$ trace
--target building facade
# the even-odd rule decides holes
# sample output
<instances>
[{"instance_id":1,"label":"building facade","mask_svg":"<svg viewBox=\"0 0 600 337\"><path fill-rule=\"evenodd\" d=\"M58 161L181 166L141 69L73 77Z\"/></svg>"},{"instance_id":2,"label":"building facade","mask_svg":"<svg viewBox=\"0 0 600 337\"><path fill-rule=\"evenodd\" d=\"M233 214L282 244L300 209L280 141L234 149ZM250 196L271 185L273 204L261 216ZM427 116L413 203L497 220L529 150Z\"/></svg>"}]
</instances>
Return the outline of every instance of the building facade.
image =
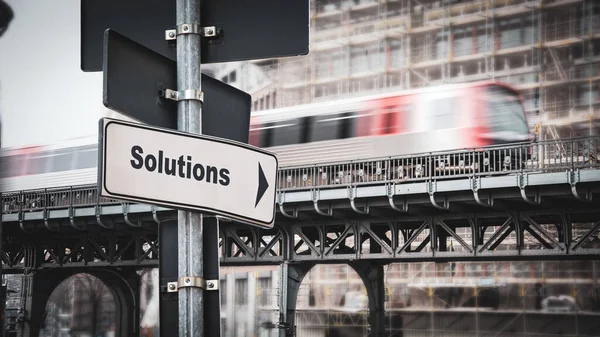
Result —
<instances>
[{"instance_id":1,"label":"building facade","mask_svg":"<svg viewBox=\"0 0 600 337\"><path fill-rule=\"evenodd\" d=\"M532 129L537 125L541 139L584 136L597 133L599 122L598 106L600 87L600 2L587 0L329 0L311 0L310 37L310 55L212 66L217 77L252 94L254 110L263 110L386 92L394 92L442 84L494 80L510 84L522 94ZM233 72L237 73L232 82L229 78Z\"/></svg>"}]
</instances>

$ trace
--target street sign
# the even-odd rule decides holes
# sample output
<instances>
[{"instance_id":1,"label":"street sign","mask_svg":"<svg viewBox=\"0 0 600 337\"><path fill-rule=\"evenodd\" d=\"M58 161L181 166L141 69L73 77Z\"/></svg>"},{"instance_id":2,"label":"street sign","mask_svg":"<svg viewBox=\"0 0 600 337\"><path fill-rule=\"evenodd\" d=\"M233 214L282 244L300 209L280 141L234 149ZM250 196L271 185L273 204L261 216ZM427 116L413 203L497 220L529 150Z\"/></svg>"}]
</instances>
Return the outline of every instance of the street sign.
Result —
<instances>
[{"instance_id":1,"label":"street sign","mask_svg":"<svg viewBox=\"0 0 600 337\"><path fill-rule=\"evenodd\" d=\"M102 118L100 124L98 184L101 197L105 197L159 205L183 210L207 212L264 228L272 228L275 217L275 204L277 168L278 164L275 155L262 149L241 143L213 137L154 127L107 118Z\"/></svg>"},{"instance_id":2,"label":"street sign","mask_svg":"<svg viewBox=\"0 0 600 337\"><path fill-rule=\"evenodd\" d=\"M202 64L304 55L309 53L309 0L206 0L201 2L200 10L202 27L214 27L214 37L207 34L202 38L201 55ZM86 71L102 71L103 37L106 29L113 29L166 57L176 60L176 48L167 41L165 31L176 28L176 1L156 0L81 0L81 70Z\"/></svg>"},{"instance_id":3,"label":"street sign","mask_svg":"<svg viewBox=\"0 0 600 337\"><path fill-rule=\"evenodd\" d=\"M176 49L168 46L164 38L165 30L174 25L176 16L176 1L165 0L81 0L81 70L86 71L102 71L103 40L105 30L111 28L133 38L140 43L164 56L176 59Z\"/></svg>"},{"instance_id":4,"label":"street sign","mask_svg":"<svg viewBox=\"0 0 600 337\"><path fill-rule=\"evenodd\" d=\"M109 28L104 34L104 51L103 66L104 74L103 101L105 106L143 123L165 128L177 129L177 102L160 96L166 89L177 90L176 73L176 62L155 52L119 33ZM201 82L204 99L202 110L202 124L203 134L247 143L251 110L251 96L245 92L202 73Z\"/></svg>"},{"instance_id":5,"label":"street sign","mask_svg":"<svg viewBox=\"0 0 600 337\"><path fill-rule=\"evenodd\" d=\"M199 275L211 278L211 282L219 283L218 234L218 220L214 217L203 220L203 215L194 212L206 212L265 228L272 228L275 217L275 194L278 158L273 154L245 144L248 140L250 100L227 85L200 73L202 64L304 55L309 53L309 0L81 0L81 70L86 71L104 71L104 105L154 127L105 118L100 120L98 187L101 196L137 202L143 202L190 211L178 213L177 227L160 225L160 241L178 248L176 254L161 254L159 273L161 290L170 281L167 289L177 291L178 311L178 329L162 329L167 325L173 328L174 299L161 291L161 333L194 337L204 336L204 320L211 336L220 337L220 287L205 287L198 281L180 287L178 280L200 280ZM164 264L178 264L177 270L167 268ZM176 123L176 115L186 123ZM229 141L223 138L236 139L241 143ZM177 245L172 241L176 233Z\"/></svg>"}]
</instances>

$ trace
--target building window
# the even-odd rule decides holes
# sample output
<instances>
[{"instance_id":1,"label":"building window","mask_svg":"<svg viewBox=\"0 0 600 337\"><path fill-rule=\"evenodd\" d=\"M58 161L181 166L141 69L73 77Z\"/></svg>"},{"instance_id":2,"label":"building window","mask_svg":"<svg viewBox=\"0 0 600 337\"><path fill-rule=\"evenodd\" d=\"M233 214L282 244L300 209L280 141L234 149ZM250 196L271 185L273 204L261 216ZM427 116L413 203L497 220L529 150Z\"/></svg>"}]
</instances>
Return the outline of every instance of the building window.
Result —
<instances>
[{"instance_id":1,"label":"building window","mask_svg":"<svg viewBox=\"0 0 600 337\"><path fill-rule=\"evenodd\" d=\"M248 294L247 289L247 279L237 279L235 282L235 304L238 305L247 305Z\"/></svg>"},{"instance_id":2,"label":"building window","mask_svg":"<svg viewBox=\"0 0 600 337\"><path fill-rule=\"evenodd\" d=\"M259 305L265 307L270 305L274 303L273 298L271 280L271 278L267 277L265 278L258 278L257 282L258 284L258 289L260 289L259 297L257 301Z\"/></svg>"},{"instance_id":3,"label":"building window","mask_svg":"<svg viewBox=\"0 0 600 337\"><path fill-rule=\"evenodd\" d=\"M221 306L225 306L227 303L227 291L221 291ZM227 289L227 280L221 280L221 284L220 285L221 289Z\"/></svg>"}]
</instances>

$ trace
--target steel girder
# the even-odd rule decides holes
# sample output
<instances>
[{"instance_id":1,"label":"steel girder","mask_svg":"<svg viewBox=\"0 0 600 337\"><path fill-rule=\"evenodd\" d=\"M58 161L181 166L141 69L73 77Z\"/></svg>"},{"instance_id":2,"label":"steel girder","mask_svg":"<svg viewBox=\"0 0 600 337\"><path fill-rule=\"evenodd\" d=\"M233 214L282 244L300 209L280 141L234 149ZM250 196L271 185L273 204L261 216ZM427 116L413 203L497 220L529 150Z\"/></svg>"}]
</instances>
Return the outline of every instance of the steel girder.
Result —
<instances>
[{"instance_id":1,"label":"steel girder","mask_svg":"<svg viewBox=\"0 0 600 337\"><path fill-rule=\"evenodd\" d=\"M598 218L597 212L582 212L571 214L558 211L536 211L515 213L490 213L483 215L450 215L422 218L417 216L387 219L317 222L291 224L267 230L233 224L221 226L222 265L275 264L285 261L342 262L357 260L378 260L384 262L392 262L396 260L434 260L445 261L456 260L541 259L593 257L600 252L595 235L600 227L600 221L589 223ZM159 245L156 229L150 222L142 222L143 229L136 231L117 226L113 233L102 231L80 233L66 230L52 236L40 229L17 235L7 234L2 256L7 272L21 270L27 264L34 268L101 266L137 266L141 268L157 266ZM571 219L579 219L581 223L575 222Z\"/></svg>"},{"instance_id":2,"label":"steel girder","mask_svg":"<svg viewBox=\"0 0 600 337\"><path fill-rule=\"evenodd\" d=\"M373 183L314 189L280 190L278 194L276 223L273 229L260 229L222 219L220 241L222 265L278 264L287 261L312 261L320 263L359 260L377 260L382 263L400 260L467 260L593 258L600 255L600 249L594 241L600 228L599 199L593 195L600 193L600 170L591 168L584 170L568 170L564 172L510 173L457 179ZM141 204L129 204L97 197L95 188L89 186L48 191L28 191L4 195L3 233L4 251L0 252L7 269L23 269L24 258L34 260L34 268L78 266L126 266L154 267L158 265L158 227L176 219L175 210Z\"/></svg>"},{"instance_id":3,"label":"steel girder","mask_svg":"<svg viewBox=\"0 0 600 337\"><path fill-rule=\"evenodd\" d=\"M3 273L21 273L25 268L36 269L98 267L118 267L153 268L158 266L158 255L159 243L156 225L145 223L137 230L125 229L119 226L114 226L112 230L100 230L82 222L77 230L70 228L60 227L60 222L51 221L47 222L56 230L50 232L45 227L33 227L25 230L12 228L4 231L4 237L3 248L0 252L0 257L3 261Z\"/></svg>"},{"instance_id":4,"label":"steel girder","mask_svg":"<svg viewBox=\"0 0 600 337\"><path fill-rule=\"evenodd\" d=\"M247 227L228 226L224 237L232 244L223 251L223 264L268 263L278 261L311 261L320 263L343 262L355 260L375 260L391 262L401 260L424 260L447 261L451 260L570 259L595 258L600 252L600 245L593 242L600 226L600 204L594 196L600 189L600 171L532 174L531 176L516 174L500 177L476 178L451 181L434 181L395 185L390 184L350 187L345 190L335 189L280 192L278 204L279 211L275 229L268 231Z\"/></svg>"},{"instance_id":5,"label":"steel girder","mask_svg":"<svg viewBox=\"0 0 600 337\"><path fill-rule=\"evenodd\" d=\"M580 259L598 258L600 253L600 241L597 236L600 225L600 214L593 212L569 213L548 210L544 211L504 213L494 213L482 215L465 214L427 217L411 217L382 219L299 223L278 226L277 230L268 231L251 228L229 228L222 234L231 247L223 250L222 265L267 264L286 261L294 262L307 261L322 263L341 263L357 260L378 260L383 263L399 261L424 261L513 260Z\"/></svg>"}]
</instances>

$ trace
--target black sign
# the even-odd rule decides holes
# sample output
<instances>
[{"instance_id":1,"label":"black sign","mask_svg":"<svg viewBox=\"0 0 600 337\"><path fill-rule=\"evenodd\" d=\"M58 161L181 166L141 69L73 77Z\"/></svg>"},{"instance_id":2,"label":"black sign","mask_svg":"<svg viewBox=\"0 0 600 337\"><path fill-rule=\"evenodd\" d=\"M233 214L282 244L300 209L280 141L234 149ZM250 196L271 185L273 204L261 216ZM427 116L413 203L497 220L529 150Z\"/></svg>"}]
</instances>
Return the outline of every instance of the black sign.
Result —
<instances>
[{"instance_id":1,"label":"black sign","mask_svg":"<svg viewBox=\"0 0 600 337\"><path fill-rule=\"evenodd\" d=\"M112 30L106 30L105 35L104 46L104 77L103 100L105 106L146 124L177 130L177 102L160 96L166 89L177 90L176 71L176 62L159 54ZM204 94L204 102L202 112L202 134L248 143L251 106L251 95L202 73L201 83Z\"/></svg>"},{"instance_id":2,"label":"black sign","mask_svg":"<svg viewBox=\"0 0 600 337\"><path fill-rule=\"evenodd\" d=\"M5 33L11 21L13 20L14 14L12 10L8 4L1 0L0 1L0 37Z\"/></svg>"},{"instance_id":3,"label":"black sign","mask_svg":"<svg viewBox=\"0 0 600 337\"><path fill-rule=\"evenodd\" d=\"M201 61L204 64L290 56L305 55L309 53L309 0L204 0L201 4L201 25L205 27L214 26L219 33L218 39L203 38ZM86 71L102 71L103 35L106 29L113 29L164 56L176 61L176 47L165 39L165 30L176 29L176 0L81 0L81 70Z\"/></svg>"}]
</instances>

